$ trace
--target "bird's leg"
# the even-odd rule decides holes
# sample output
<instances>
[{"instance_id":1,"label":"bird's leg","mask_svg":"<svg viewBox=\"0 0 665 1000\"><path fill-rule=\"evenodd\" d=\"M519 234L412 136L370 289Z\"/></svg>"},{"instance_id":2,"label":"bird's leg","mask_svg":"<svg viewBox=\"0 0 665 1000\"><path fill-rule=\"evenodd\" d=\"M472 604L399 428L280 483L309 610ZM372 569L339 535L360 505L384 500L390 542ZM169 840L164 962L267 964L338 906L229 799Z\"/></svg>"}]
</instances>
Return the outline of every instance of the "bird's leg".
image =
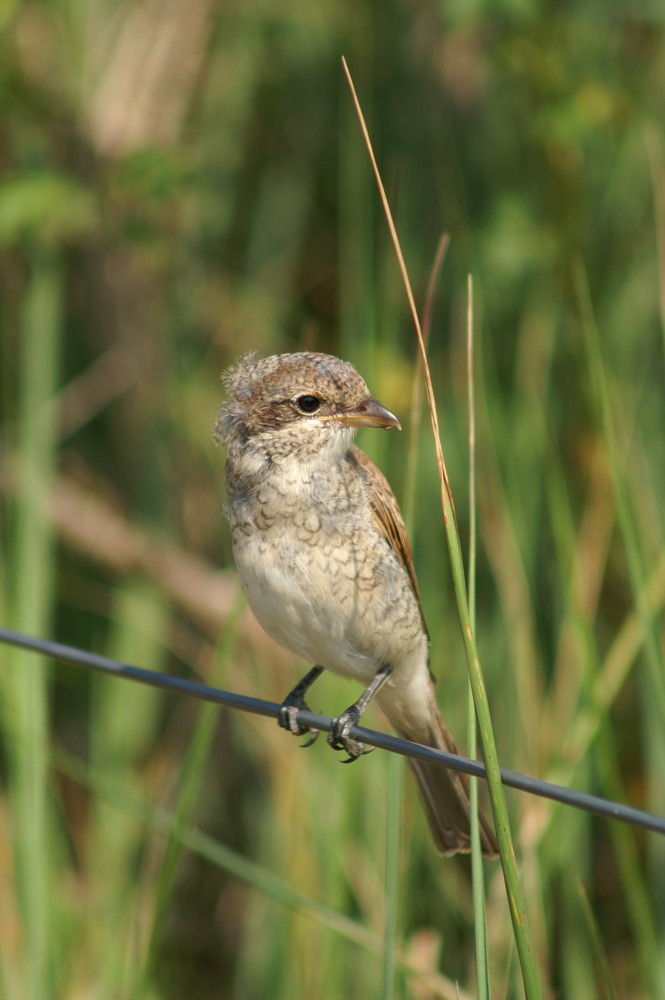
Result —
<instances>
[{"instance_id":1,"label":"bird's leg","mask_svg":"<svg viewBox=\"0 0 665 1000\"><path fill-rule=\"evenodd\" d=\"M297 720L299 710L310 710L305 700L304 696L308 689L321 674L324 668L316 664L299 682L287 696L281 705L278 717L279 726L298 736L310 731L307 727L300 726ZM318 735L318 730L311 730L313 736L303 746L309 746L315 741Z\"/></svg>"},{"instance_id":2,"label":"bird's leg","mask_svg":"<svg viewBox=\"0 0 665 1000\"><path fill-rule=\"evenodd\" d=\"M345 750L349 755L345 763L352 762L362 755L372 751L363 744L349 738L349 732L358 722L372 699L377 693L389 677L391 670L387 664L383 664L372 679L359 699L339 716L334 719L328 736L328 743L336 750Z\"/></svg>"}]
</instances>

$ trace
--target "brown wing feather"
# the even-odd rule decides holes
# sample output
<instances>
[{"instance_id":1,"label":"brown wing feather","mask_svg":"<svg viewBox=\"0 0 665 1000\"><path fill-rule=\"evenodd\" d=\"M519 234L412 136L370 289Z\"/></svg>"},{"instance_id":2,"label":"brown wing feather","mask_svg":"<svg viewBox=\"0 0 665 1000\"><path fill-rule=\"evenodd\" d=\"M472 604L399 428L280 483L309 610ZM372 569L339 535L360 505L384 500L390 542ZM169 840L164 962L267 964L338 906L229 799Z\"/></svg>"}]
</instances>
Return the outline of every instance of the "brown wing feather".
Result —
<instances>
[{"instance_id":1,"label":"brown wing feather","mask_svg":"<svg viewBox=\"0 0 665 1000\"><path fill-rule=\"evenodd\" d=\"M409 540L399 507L388 482L383 474L373 462L354 444L350 449L350 459L355 462L371 491L370 507L374 516L377 529L386 539L407 573L414 593L417 599L424 631L428 633L423 614L419 589Z\"/></svg>"},{"instance_id":2,"label":"brown wing feather","mask_svg":"<svg viewBox=\"0 0 665 1000\"><path fill-rule=\"evenodd\" d=\"M446 855L470 851L468 780L464 775L415 760L409 760L417 780L422 801L438 850ZM361 450L352 445L349 456L370 488L370 505L377 529L386 539L407 573L419 606L423 628L426 632L410 544L398 505L387 481L381 472ZM426 741L429 745L453 753L458 753L451 735L443 722L437 706L434 689L430 687L431 697L430 728L429 737ZM492 826L482 808L480 814L482 853L487 858L497 857L498 848ZM407 739L421 740L423 736L403 731L399 718L395 717L391 720L399 733ZM383 704L384 711L391 717L389 705Z\"/></svg>"}]
</instances>

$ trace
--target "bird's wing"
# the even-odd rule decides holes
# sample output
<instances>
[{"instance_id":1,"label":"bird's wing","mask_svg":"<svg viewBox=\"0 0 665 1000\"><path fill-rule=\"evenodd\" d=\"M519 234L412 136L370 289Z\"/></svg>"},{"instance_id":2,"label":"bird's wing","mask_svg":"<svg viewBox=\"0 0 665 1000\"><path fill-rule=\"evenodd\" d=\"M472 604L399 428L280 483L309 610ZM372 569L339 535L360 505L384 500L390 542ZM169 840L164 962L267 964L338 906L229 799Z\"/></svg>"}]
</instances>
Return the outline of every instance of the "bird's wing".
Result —
<instances>
[{"instance_id":1,"label":"bird's wing","mask_svg":"<svg viewBox=\"0 0 665 1000\"><path fill-rule=\"evenodd\" d=\"M377 530L387 541L396 557L406 571L418 603L423 629L427 633L410 543L398 504L384 475L365 453L353 444L349 452L349 458L356 466L370 489L370 506Z\"/></svg>"}]
</instances>

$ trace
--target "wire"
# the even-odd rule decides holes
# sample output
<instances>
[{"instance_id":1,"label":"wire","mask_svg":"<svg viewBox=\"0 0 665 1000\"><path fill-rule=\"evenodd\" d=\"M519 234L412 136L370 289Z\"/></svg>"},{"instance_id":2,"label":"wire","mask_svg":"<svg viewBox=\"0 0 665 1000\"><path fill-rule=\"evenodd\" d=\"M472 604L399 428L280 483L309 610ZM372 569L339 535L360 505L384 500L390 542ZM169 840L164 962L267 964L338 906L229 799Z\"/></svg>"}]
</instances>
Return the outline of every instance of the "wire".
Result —
<instances>
[{"instance_id":1,"label":"wire","mask_svg":"<svg viewBox=\"0 0 665 1000\"><path fill-rule=\"evenodd\" d=\"M196 682L140 668L54 641L37 638L0 626L0 642L44 655L56 660L152 686L177 694L193 697L230 708L275 718L279 715L280 706L275 703L227 691ZM504 785L562 803L601 816L625 822L665 836L665 818L647 811L531 777L502 767L501 776ZM486 776L484 765L479 761L416 744L388 734L356 726L350 732L352 738L368 745L482 778ZM333 719L303 709L297 717L299 723L306 728L330 731Z\"/></svg>"}]
</instances>

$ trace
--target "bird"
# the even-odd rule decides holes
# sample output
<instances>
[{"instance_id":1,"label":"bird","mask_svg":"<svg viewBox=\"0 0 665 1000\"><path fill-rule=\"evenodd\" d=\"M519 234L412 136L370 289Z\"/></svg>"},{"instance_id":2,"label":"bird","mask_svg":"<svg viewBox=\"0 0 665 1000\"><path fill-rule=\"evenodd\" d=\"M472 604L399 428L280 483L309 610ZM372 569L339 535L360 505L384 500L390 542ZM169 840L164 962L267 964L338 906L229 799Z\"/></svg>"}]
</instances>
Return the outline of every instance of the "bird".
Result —
<instances>
[{"instance_id":1,"label":"bird","mask_svg":"<svg viewBox=\"0 0 665 1000\"><path fill-rule=\"evenodd\" d=\"M308 708L304 694L325 669L365 685L362 695L333 721L327 741L354 761L368 749L349 735L373 697L401 738L456 754L455 743L439 712L429 662L429 643L411 549L399 507L383 472L352 442L358 428L401 428L397 416L375 399L353 365L327 353L294 352L257 359L253 354L240 358L222 377L228 395L214 426L214 437L226 446L226 514L231 530L233 557L240 584L259 623L276 642L313 666L285 699L279 711L279 725L299 736L309 731L298 723L298 712ZM468 778L455 771L409 757L436 849L445 856L469 852L471 844ZM487 859L497 856L497 840L486 813L480 811L481 850Z\"/></svg>"}]
</instances>

